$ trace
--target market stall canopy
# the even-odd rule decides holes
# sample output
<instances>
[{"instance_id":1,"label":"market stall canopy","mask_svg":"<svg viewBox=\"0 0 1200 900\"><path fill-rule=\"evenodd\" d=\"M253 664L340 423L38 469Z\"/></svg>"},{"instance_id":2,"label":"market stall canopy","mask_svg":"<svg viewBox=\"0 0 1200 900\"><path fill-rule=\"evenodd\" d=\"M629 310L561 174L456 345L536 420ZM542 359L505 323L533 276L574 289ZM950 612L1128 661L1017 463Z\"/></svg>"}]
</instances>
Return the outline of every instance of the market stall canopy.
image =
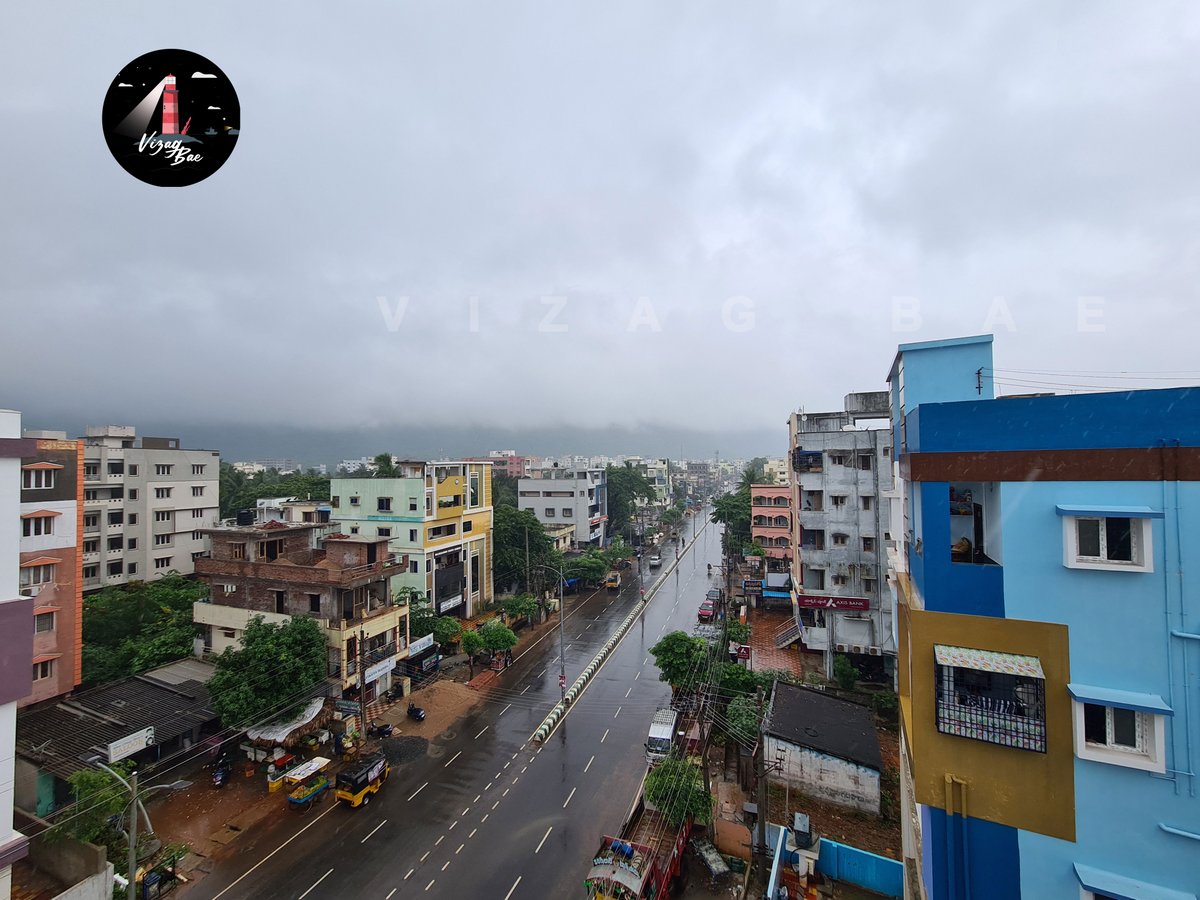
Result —
<instances>
[{"instance_id":1,"label":"market stall canopy","mask_svg":"<svg viewBox=\"0 0 1200 900\"><path fill-rule=\"evenodd\" d=\"M307 702L297 715L282 721L278 720L256 726L247 730L247 737L251 740L280 744L285 742L295 731L313 722L321 712L326 698L318 697Z\"/></svg>"}]
</instances>

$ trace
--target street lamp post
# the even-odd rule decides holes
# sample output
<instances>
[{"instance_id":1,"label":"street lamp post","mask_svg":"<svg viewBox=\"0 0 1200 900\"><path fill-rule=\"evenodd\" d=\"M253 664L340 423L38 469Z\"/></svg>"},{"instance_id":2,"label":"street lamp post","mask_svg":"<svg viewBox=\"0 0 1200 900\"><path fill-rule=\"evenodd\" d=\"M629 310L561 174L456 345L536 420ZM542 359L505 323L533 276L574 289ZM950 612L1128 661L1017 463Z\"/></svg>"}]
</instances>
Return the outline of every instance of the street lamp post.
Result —
<instances>
[{"instance_id":1,"label":"street lamp post","mask_svg":"<svg viewBox=\"0 0 1200 900\"><path fill-rule=\"evenodd\" d=\"M112 775L130 792L131 799L128 806L132 807L127 835L128 849L128 865L129 879L127 891L128 900L136 900L137 894L136 880L137 868L137 823L139 809L145 818L148 834L153 834L153 828L148 814L141 802L142 798L156 790L175 790L189 787L191 783L184 780L178 780L169 784L163 784L152 786L139 795L137 770L131 772L128 781L117 772L95 759L95 765Z\"/></svg>"}]
</instances>

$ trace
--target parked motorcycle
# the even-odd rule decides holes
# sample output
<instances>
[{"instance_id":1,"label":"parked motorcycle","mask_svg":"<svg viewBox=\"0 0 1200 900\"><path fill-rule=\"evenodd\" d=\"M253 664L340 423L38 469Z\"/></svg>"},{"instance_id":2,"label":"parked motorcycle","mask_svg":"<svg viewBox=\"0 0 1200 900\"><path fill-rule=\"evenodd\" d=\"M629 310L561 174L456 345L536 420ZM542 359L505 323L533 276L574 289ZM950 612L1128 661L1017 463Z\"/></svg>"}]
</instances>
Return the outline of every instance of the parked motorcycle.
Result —
<instances>
[{"instance_id":1,"label":"parked motorcycle","mask_svg":"<svg viewBox=\"0 0 1200 900\"><path fill-rule=\"evenodd\" d=\"M221 788L230 780L232 773L232 766L226 753L222 753L216 762L212 781L214 788Z\"/></svg>"},{"instance_id":2,"label":"parked motorcycle","mask_svg":"<svg viewBox=\"0 0 1200 900\"><path fill-rule=\"evenodd\" d=\"M424 720L426 716L425 709L416 706L415 703L410 702L407 712L408 718L419 722Z\"/></svg>"},{"instance_id":3,"label":"parked motorcycle","mask_svg":"<svg viewBox=\"0 0 1200 900\"><path fill-rule=\"evenodd\" d=\"M399 687L393 687L384 692L383 699L386 703L391 704L393 703L401 697L401 693Z\"/></svg>"},{"instance_id":4,"label":"parked motorcycle","mask_svg":"<svg viewBox=\"0 0 1200 900\"><path fill-rule=\"evenodd\" d=\"M367 730L368 736L376 738L385 738L389 736L393 733L394 727L392 724L383 722L378 720L374 720L369 723Z\"/></svg>"}]
</instances>

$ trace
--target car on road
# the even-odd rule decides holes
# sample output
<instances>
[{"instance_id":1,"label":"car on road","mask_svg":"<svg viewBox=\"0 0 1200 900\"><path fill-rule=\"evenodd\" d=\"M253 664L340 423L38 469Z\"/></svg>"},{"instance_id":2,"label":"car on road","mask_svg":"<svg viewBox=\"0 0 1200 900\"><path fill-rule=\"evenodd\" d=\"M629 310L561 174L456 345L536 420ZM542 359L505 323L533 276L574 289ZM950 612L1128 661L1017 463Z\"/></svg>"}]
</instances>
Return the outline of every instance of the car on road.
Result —
<instances>
[{"instance_id":1,"label":"car on road","mask_svg":"<svg viewBox=\"0 0 1200 900\"><path fill-rule=\"evenodd\" d=\"M656 553L649 558L649 564L652 569L660 567L662 563L662 557Z\"/></svg>"},{"instance_id":2,"label":"car on road","mask_svg":"<svg viewBox=\"0 0 1200 900\"><path fill-rule=\"evenodd\" d=\"M698 621L703 622L713 622L715 615L715 607L713 601L709 599L705 599L701 603L698 610Z\"/></svg>"},{"instance_id":3,"label":"car on road","mask_svg":"<svg viewBox=\"0 0 1200 900\"><path fill-rule=\"evenodd\" d=\"M707 591L706 599L715 603L720 601L722 592L718 589L711 589Z\"/></svg>"}]
</instances>

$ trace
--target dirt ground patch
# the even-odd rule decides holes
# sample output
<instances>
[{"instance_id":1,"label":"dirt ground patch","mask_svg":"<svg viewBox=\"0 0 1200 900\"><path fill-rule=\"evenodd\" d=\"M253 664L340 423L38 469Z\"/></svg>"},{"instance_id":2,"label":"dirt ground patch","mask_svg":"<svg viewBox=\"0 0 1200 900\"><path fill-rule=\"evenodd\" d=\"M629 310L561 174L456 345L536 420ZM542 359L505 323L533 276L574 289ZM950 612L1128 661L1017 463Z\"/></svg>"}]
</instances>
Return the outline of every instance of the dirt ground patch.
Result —
<instances>
[{"instance_id":1,"label":"dirt ground patch","mask_svg":"<svg viewBox=\"0 0 1200 900\"><path fill-rule=\"evenodd\" d=\"M412 702L426 711L426 719L422 722L415 722L407 718L407 704L399 703L378 717L395 726L394 734L416 736L431 740L453 725L482 700L479 694L465 685L454 681L439 680L415 692L411 697Z\"/></svg>"}]
</instances>

